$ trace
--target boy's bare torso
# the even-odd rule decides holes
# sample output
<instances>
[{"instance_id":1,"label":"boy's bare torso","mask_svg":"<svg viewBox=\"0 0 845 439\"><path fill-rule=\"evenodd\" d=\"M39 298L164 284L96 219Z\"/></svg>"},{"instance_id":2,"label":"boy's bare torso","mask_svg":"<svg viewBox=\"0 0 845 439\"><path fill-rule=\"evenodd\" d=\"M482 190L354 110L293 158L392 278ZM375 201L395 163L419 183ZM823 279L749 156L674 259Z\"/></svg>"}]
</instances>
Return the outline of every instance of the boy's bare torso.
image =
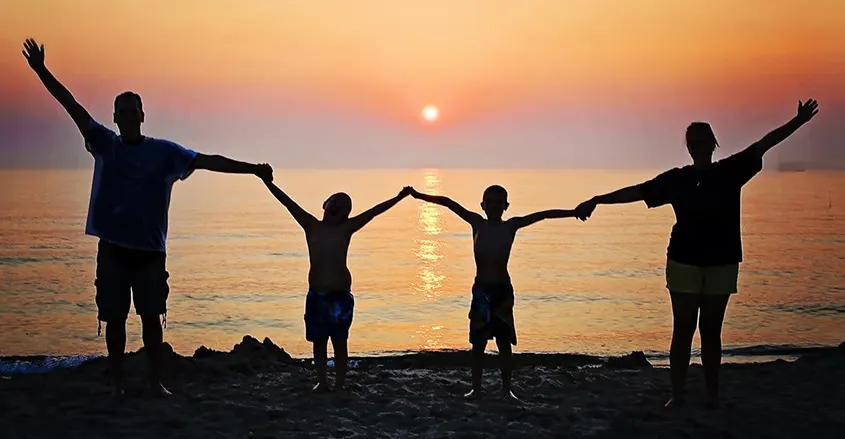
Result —
<instances>
[{"instance_id":1,"label":"boy's bare torso","mask_svg":"<svg viewBox=\"0 0 845 439\"><path fill-rule=\"evenodd\" d=\"M309 290L316 292L320 291L327 292L347 292L351 290L352 277L346 263L351 234L343 224L329 224L319 221L306 235L310 263L309 276Z\"/></svg>"},{"instance_id":2,"label":"boy's bare torso","mask_svg":"<svg viewBox=\"0 0 845 439\"><path fill-rule=\"evenodd\" d=\"M492 221L484 220L473 228L474 254L476 265L476 279L481 282L490 284L511 283L508 268L509 258L516 233L516 229L505 221Z\"/></svg>"}]
</instances>

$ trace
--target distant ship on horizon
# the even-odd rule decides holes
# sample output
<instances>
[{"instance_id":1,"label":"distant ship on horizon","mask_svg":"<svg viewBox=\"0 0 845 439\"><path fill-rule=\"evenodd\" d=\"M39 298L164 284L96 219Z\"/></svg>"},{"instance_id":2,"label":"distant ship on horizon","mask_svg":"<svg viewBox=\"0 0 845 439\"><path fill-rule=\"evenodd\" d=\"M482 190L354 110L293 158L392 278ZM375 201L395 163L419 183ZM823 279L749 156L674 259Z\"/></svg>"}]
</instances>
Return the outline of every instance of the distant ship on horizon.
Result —
<instances>
[{"instance_id":1,"label":"distant ship on horizon","mask_svg":"<svg viewBox=\"0 0 845 439\"><path fill-rule=\"evenodd\" d=\"M780 172L802 172L806 171L808 167L807 163L803 162L793 161L779 161L776 169Z\"/></svg>"}]
</instances>

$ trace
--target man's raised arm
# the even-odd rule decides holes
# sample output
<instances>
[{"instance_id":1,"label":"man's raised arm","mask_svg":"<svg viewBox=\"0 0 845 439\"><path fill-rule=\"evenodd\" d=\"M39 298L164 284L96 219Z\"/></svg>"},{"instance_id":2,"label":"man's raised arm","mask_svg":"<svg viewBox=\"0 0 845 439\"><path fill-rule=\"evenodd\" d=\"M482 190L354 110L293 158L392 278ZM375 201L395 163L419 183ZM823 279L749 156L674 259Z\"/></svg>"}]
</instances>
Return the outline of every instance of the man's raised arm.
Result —
<instances>
[{"instance_id":1,"label":"man's raised arm","mask_svg":"<svg viewBox=\"0 0 845 439\"><path fill-rule=\"evenodd\" d=\"M71 117L84 137L86 133L91 117L87 110L77 102L69 90L62 85L45 66L45 51L43 45L39 46L35 40L30 38L24 42L24 49L22 52L32 70L35 72L45 87L51 94L64 108Z\"/></svg>"},{"instance_id":2,"label":"man's raised arm","mask_svg":"<svg viewBox=\"0 0 845 439\"><path fill-rule=\"evenodd\" d=\"M239 174L251 174L259 176L264 180L272 181L272 169L268 166L237 161L220 155L209 155L197 153L193 163L193 168L222 173Z\"/></svg>"}]
</instances>

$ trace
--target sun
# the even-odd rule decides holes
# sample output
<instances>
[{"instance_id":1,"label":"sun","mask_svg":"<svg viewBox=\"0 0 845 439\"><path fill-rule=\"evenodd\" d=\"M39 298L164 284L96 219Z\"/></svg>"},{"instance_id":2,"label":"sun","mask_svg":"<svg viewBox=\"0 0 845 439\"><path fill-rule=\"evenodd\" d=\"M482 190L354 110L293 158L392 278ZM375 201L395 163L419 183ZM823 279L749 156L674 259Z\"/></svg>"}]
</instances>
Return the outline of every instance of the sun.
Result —
<instances>
[{"instance_id":1,"label":"sun","mask_svg":"<svg viewBox=\"0 0 845 439\"><path fill-rule=\"evenodd\" d=\"M422 112L422 116L426 121L433 122L439 118L439 111L437 107L433 105L428 105L423 108Z\"/></svg>"}]
</instances>

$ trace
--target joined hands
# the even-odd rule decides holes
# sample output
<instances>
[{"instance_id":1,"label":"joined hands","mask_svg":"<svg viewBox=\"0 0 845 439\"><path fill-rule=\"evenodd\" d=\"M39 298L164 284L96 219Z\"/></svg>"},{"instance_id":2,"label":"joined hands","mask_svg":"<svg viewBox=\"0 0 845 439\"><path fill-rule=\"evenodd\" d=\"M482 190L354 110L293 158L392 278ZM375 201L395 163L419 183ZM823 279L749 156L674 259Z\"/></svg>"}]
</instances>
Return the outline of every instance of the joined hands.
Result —
<instances>
[{"instance_id":1,"label":"joined hands","mask_svg":"<svg viewBox=\"0 0 845 439\"><path fill-rule=\"evenodd\" d=\"M575 209L576 216L579 220L584 221L591 217L592 214L597 206L597 203L592 199L580 203Z\"/></svg>"},{"instance_id":2,"label":"joined hands","mask_svg":"<svg viewBox=\"0 0 845 439\"><path fill-rule=\"evenodd\" d=\"M400 199L412 195L416 192L411 186L406 186L399 192L398 196Z\"/></svg>"},{"instance_id":3,"label":"joined hands","mask_svg":"<svg viewBox=\"0 0 845 439\"><path fill-rule=\"evenodd\" d=\"M261 164L257 164L254 173L257 177L261 178L264 182L269 183L273 181L273 170L271 166L265 162Z\"/></svg>"},{"instance_id":4,"label":"joined hands","mask_svg":"<svg viewBox=\"0 0 845 439\"><path fill-rule=\"evenodd\" d=\"M416 199L420 199L421 193L419 192L411 186L408 186L405 188L409 190L409 195Z\"/></svg>"}]
</instances>

